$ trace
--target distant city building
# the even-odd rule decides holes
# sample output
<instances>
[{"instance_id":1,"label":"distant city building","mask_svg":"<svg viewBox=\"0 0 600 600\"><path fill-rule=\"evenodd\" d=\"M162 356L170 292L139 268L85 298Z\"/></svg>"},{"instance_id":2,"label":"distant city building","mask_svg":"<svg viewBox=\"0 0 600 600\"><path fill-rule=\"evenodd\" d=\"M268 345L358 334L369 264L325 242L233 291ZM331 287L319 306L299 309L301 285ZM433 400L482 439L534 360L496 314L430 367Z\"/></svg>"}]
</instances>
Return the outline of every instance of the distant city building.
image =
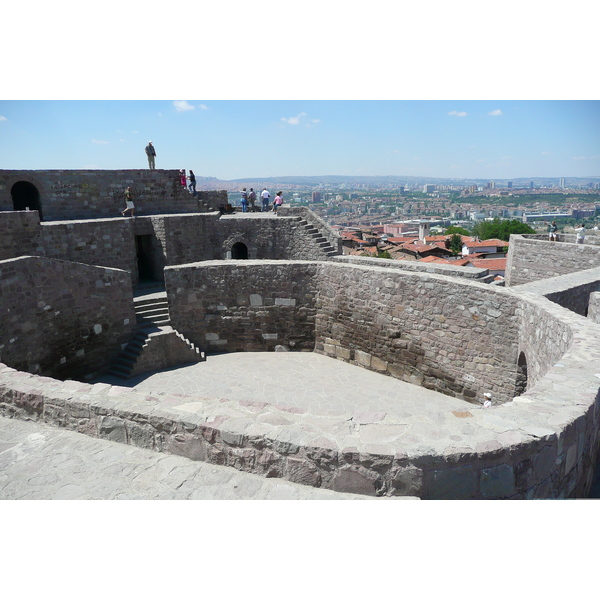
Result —
<instances>
[{"instance_id":1,"label":"distant city building","mask_svg":"<svg viewBox=\"0 0 600 600\"><path fill-rule=\"evenodd\" d=\"M436 187L435 184L425 184L423 187L423 193L430 193L434 192Z\"/></svg>"},{"instance_id":2,"label":"distant city building","mask_svg":"<svg viewBox=\"0 0 600 600\"><path fill-rule=\"evenodd\" d=\"M559 185L562 188L566 187L565 186L565 178L560 178Z\"/></svg>"},{"instance_id":3,"label":"distant city building","mask_svg":"<svg viewBox=\"0 0 600 600\"><path fill-rule=\"evenodd\" d=\"M314 203L318 203L322 201L322 194L319 192L312 191L312 202Z\"/></svg>"},{"instance_id":4,"label":"distant city building","mask_svg":"<svg viewBox=\"0 0 600 600\"><path fill-rule=\"evenodd\" d=\"M534 184L533 180L531 181L530 182L530 189L534 189Z\"/></svg>"},{"instance_id":5,"label":"distant city building","mask_svg":"<svg viewBox=\"0 0 600 600\"><path fill-rule=\"evenodd\" d=\"M513 185L513 182L512 181L508 181L507 186L510 189L512 189Z\"/></svg>"}]
</instances>

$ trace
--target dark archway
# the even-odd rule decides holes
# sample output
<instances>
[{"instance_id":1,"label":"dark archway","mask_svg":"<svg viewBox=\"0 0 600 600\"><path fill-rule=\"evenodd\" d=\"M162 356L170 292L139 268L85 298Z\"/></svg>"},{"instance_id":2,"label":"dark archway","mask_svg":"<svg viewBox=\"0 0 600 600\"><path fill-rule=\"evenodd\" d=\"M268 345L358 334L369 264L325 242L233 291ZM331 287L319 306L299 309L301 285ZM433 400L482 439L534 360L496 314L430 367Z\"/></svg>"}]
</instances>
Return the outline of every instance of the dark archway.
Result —
<instances>
[{"instance_id":1,"label":"dark archway","mask_svg":"<svg viewBox=\"0 0 600 600\"><path fill-rule=\"evenodd\" d=\"M231 259L248 259L248 249L245 244L241 242L237 242L232 246L231 251Z\"/></svg>"},{"instance_id":2,"label":"dark archway","mask_svg":"<svg viewBox=\"0 0 600 600\"><path fill-rule=\"evenodd\" d=\"M43 218L39 191L36 186L26 181L19 181L12 186L11 190L11 194L13 202L13 208L15 211L32 210L37 210L39 214L40 222Z\"/></svg>"},{"instance_id":3,"label":"dark archway","mask_svg":"<svg viewBox=\"0 0 600 600\"><path fill-rule=\"evenodd\" d=\"M527 361L524 352L521 352L518 359L517 369L517 373L515 389L515 395L518 396L525 392L527 388L528 378L528 372Z\"/></svg>"}]
</instances>

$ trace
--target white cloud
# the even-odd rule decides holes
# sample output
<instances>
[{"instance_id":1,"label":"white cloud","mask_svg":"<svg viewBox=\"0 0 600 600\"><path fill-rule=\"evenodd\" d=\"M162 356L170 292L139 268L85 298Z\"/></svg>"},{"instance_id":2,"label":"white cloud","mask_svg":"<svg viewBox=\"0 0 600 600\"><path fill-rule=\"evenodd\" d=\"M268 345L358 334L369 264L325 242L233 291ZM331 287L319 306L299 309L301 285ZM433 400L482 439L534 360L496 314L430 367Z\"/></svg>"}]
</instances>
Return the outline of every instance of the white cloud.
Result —
<instances>
[{"instance_id":1,"label":"white cloud","mask_svg":"<svg viewBox=\"0 0 600 600\"><path fill-rule=\"evenodd\" d=\"M184 100L177 100L172 102L174 107L177 112L182 112L192 110L194 110L195 107L186 101Z\"/></svg>"},{"instance_id":2,"label":"white cloud","mask_svg":"<svg viewBox=\"0 0 600 600\"><path fill-rule=\"evenodd\" d=\"M287 118L282 117L281 120L288 123L289 124L294 125L298 125L300 122L301 117L306 116L306 113L303 112L301 113L295 117L291 117Z\"/></svg>"},{"instance_id":3,"label":"white cloud","mask_svg":"<svg viewBox=\"0 0 600 600\"><path fill-rule=\"evenodd\" d=\"M209 110L209 109L206 105L202 104L200 104L199 107L201 110Z\"/></svg>"},{"instance_id":4,"label":"white cloud","mask_svg":"<svg viewBox=\"0 0 600 600\"><path fill-rule=\"evenodd\" d=\"M503 114L501 110L499 109L497 109L488 113L489 116L502 116Z\"/></svg>"},{"instance_id":5,"label":"white cloud","mask_svg":"<svg viewBox=\"0 0 600 600\"><path fill-rule=\"evenodd\" d=\"M0 116L0 122L3 121L9 120L7 118L1 115Z\"/></svg>"},{"instance_id":6,"label":"white cloud","mask_svg":"<svg viewBox=\"0 0 600 600\"><path fill-rule=\"evenodd\" d=\"M447 114L450 116L463 117L467 116L468 113L464 111L452 111Z\"/></svg>"},{"instance_id":7,"label":"white cloud","mask_svg":"<svg viewBox=\"0 0 600 600\"><path fill-rule=\"evenodd\" d=\"M542 151L541 154L542 155L551 155L551 152L546 151Z\"/></svg>"},{"instance_id":8,"label":"white cloud","mask_svg":"<svg viewBox=\"0 0 600 600\"><path fill-rule=\"evenodd\" d=\"M577 157L573 157L572 160L585 160L588 158L584 156L579 156Z\"/></svg>"},{"instance_id":9,"label":"white cloud","mask_svg":"<svg viewBox=\"0 0 600 600\"><path fill-rule=\"evenodd\" d=\"M101 140L92 139L92 143L102 145L103 145L111 143L109 141Z\"/></svg>"},{"instance_id":10,"label":"white cloud","mask_svg":"<svg viewBox=\"0 0 600 600\"><path fill-rule=\"evenodd\" d=\"M132 130L131 133L135 134L139 134L139 131L135 130Z\"/></svg>"}]
</instances>

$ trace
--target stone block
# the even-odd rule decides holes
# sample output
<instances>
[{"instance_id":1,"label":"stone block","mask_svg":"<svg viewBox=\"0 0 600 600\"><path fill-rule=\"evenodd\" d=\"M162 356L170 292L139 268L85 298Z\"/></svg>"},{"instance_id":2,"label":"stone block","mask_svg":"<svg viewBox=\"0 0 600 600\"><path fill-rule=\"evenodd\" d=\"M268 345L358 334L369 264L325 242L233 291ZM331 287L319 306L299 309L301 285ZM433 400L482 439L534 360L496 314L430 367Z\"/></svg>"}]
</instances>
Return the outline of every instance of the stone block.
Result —
<instances>
[{"instance_id":1,"label":"stone block","mask_svg":"<svg viewBox=\"0 0 600 600\"><path fill-rule=\"evenodd\" d=\"M515 476L512 467L506 464L503 464L498 466L487 469L483 469L481 473L480 485L482 497L488 499L500 499L512 496L515 492Z\"/></svg>"},{"instance_id":2,"label":"stone block","mask_svg":"<svg viewBox=\"0 0 600 600\"><path fill-rule=\"evenodd\" d=\"M352 466L342 467L334 476L331 483L331 489L340 492L368 495L377 495L378 491L382 488L382 477L377 473L361 466L350 465Z\"/></svg>"},{"instance_id":3,"label":"stone block","mask_svg":"<svg viewBox=\"0 0 600 600\"><path fill-rule=\"evenodd\" d=\"M127 433L124 420L113 416L106 416L101 418L99 429L99 437L113 441L123 443L127 443Z\"/></svg>"},{"instance_id":4,"label":"stone block","mask_svg":"<svg viewBox=\"0 0 600 600\"><path fill-rule=\"evenodd\" d=\"M314 464L305 459L290 457L286 458L286 464L284 473L286 479L293 482L316 487L320 486L321 478L320 473Z\"/></svg>"},{"instance_id":5,"label":"stone block","mask_svg":"<svg viewBox=\"0 0 600 600\"><path fill-rule=\"evenodd\" d=\"M466 466L434 471L427 476L426 494L426 498L442 500L469 499L474 498L477 493L477 478L476 474L471 467Z\"/></svg>"},{"instance_id":6,"label":"stone block","mask_svg":"<svg viewBox=\"0 0 600 600\"><path fill-rule=\"evenodd\" d=\"M411 496L420 496L422 492L423 482L423 473L421 469L413 466L408 466L406 467L400 467L392 472L391 484L393 488L392 495Z\"/></svg>"},{"instance_id":7,"label":"stone block","mask_svg":"<svg viewBox=\"0 0 600 600\"><path fill-rule=\"evenodd\" d=\"M359 365L366 368L369 368L371 364L371 356L369 353L359 350L355 350L354 355L356 363Z\"/></svg>"}]
</instances>

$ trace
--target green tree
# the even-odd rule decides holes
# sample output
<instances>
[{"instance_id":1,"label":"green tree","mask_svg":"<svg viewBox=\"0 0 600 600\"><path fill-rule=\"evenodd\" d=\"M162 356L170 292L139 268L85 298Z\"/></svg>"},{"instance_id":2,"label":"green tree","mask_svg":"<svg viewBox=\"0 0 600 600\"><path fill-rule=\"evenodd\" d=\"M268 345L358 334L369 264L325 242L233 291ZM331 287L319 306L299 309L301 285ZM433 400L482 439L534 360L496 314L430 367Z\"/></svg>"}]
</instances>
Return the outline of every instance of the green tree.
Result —
<instances>
[{"instance_id":1,"label":"green tree","mask_svg":"<svg viewBox=\"0 0 600 600\"><path fill-rule=\"evenodd\" d=\"M389 259L392 258L391 254L387 251L382 251L377 254L377 258Z\"/></svg>"},{"instance_id":2,"label":"green tree","mask_svg":"<svg viewBox=\"0 0 600 600\"><path fill-rule=\"evenodd\" d=\"M504 241L508 241L511 234L534 234L537 232L527 224L515 219L509 221L496 218L491 221L485 221L477 223L473 229L473 234L483 240L494 238L499 239Z\"/></svg>"},{"instance_id":3,"label":"green tree","mask_svg":"<svg viewBox=\"0 0 600 600\"><path fill-rule=\"evenodd\" d=\"M467 236L471 236L471 232L466 229L462 227L456 226L451 226L445 230L445 234L447 235L456 234Z\"/></svg>"},{"instance_id":4,"label":"green tree","mask_svg":"<svg viewBox=\"0 0 600 600\"><path fill-rule=\"evenodd\" d=\"M445 247L452 252L452 255L455 256L461 254L463 245L461 235L457 233L455 233L445 240Z\"/></svg>"}]
</instances>

